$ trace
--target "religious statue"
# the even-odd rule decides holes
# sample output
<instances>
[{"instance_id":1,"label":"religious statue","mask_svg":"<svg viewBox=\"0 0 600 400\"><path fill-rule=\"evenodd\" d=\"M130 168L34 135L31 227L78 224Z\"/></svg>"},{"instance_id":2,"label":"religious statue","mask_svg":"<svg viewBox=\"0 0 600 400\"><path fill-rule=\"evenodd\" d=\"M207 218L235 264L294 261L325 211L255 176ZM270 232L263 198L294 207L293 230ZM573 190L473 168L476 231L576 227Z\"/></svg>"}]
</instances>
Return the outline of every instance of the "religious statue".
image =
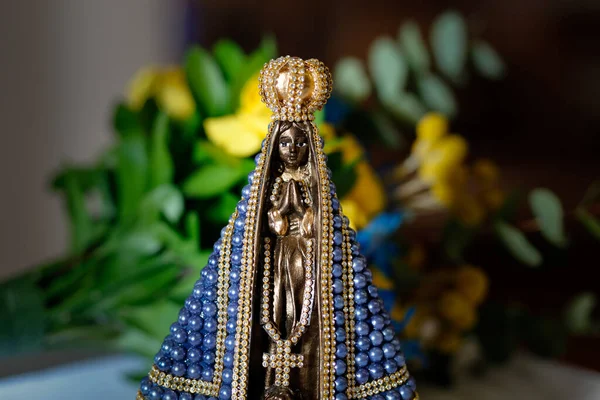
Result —
<instances>
[{"instance_id":1,"label":"religious statue","mask_svg":"<svg viewBox=\"0 0 600 400\"><path fill-rule=\"evenodd\" d=\"M328 399L418 400L414 379L410 376L389 316L384 310L364 257L360 255L356 235L343 215L323 150L323 141L318 132L313 113L323 107L332 91L331 75L323 63L314 59L307 60L286 56L270 61L261 72L259 83L260 96L274 114L248 184L242 191L242 197L214 249L205 268L156 356L150 374L141 382L137 400L203 400L226 399L305 400Z\"/></svg>"}]
</instances>

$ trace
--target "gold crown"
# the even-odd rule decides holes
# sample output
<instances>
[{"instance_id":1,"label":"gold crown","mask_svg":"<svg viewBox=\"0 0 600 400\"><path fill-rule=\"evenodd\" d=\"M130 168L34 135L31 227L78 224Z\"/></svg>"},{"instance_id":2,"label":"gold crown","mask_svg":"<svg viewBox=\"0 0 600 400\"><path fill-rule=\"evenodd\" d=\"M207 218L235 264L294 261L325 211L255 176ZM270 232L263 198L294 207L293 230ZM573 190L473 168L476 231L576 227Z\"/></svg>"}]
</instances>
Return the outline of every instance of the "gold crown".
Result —
<instances>
[{"instance_id":1,"label":"gold crown","mask_svg":"<svg viewBox=\"0 0 600 400\"><path fill-rule=\"evenodd\" d=\"M314 112L322 109L332 92L332 79L328 68L320 61L316 59L303 60L297 57L285 56L272 60L264 66L260 73L259 82L260 95L262 100L273 113L272 118L276 120L303 121L314 119Z\"/></svg>"}]
</instances>

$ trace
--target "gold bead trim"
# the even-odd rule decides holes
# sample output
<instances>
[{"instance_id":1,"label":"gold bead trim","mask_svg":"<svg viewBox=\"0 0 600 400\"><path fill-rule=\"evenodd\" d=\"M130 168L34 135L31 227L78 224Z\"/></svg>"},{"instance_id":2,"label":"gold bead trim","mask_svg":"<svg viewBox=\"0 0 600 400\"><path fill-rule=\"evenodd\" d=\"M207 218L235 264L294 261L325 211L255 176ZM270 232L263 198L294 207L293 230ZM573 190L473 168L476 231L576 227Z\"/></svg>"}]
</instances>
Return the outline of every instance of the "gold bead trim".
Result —
<instances>
[{"instance_id":1,"label":"gold bead trim","mask_svg":"<svg viewBox=\"0 0 600 400\"><path fill-rule=\"evenodd\" d=\"M343 242L342 246L343 254L342 266L343 270L342 281L343 279L343 294L345 302L344 312L345 316L346 341L347 351L346 363L347 367L347 374L348 390L351 394L356 387L355 372L355 321L354 292L353 279L352 258L351 243L347 226L343 218L343 215L340 204L340 216L342 219L342 226Z\"/></svg>"},{"instance_id":2,"label":"gold bead trim","mask_svg":"<svg viewBox=\"0 0 600 400\"><path fill-rule=\"evenodd\" d=\"M194 394L201 394L209 396L218 396L219 387L214 382L210 382L198 379L191 379L182 377L178 377L162 372L155 366L153 366L148 376L149 376L150 381L162 387Z\"/></svg>"},{"instance_id":3,"label":"gold bead trim","mask_svg":"<svg viewBox=\"0 0 600 400\"><path fill-rule=\"evenodd\" d=\"M361 399L391 390L404 384L408 380L410 376L405 366L396 372L388 376L364 384L356 387L353 393L349 392L347 397L350 399Z\"/></svg>"},{"instance_id":4,"label":"gold bead trim","mask_svg":"<svg viewBox=\"0 0 600 400\"><path fill-rule=\"evenodd\" d=\"M332 78L328 69L321 61L314 59L305 60L295 57L285 56L272 60L262 68L259 78L259 91L262 101L274 112L272 119L286 121L286 120L299 122L301 121L314 120L314 112L322 109L332 92ZM278 79L283 72L290 76L284 89L284 93L278 93L277 87ZM312 82L314 86L311 92L307 93L308 87Z\"/></svg>"}]
</instances>

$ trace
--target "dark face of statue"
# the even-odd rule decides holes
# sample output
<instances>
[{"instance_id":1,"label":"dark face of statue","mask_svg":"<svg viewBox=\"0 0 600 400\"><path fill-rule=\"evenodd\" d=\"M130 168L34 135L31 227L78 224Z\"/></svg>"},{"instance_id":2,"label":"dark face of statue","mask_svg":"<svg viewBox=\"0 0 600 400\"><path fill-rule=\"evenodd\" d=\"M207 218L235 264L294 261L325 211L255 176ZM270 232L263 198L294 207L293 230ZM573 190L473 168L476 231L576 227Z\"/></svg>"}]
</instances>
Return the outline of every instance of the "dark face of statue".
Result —
<instances>
[{"instance_id":1,"label":"dark face of statue","mask_svg":"<svg viewBox=\"0 0 600 400\"><path fill-rule=\"evenodd\" d=\"M295 126L293 126L281 133L279 140L279 156L281 160L287 168L297 168L306 163L308 156L308 139L305 132L304 132Z\"/></svg>"}]
</instances>

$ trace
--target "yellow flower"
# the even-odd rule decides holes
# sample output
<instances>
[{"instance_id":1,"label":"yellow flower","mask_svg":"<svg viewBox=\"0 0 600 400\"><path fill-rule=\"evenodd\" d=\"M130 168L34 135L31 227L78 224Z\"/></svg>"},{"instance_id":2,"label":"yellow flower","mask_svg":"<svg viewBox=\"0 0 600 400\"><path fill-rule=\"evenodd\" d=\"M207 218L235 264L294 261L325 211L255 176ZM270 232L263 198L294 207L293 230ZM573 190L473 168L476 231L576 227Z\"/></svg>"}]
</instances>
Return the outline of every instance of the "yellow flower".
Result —
<instances>
[{"instance_id":1,"label":"yellow flower","mask_svg":"<svg viewBox=\"0 0 600 400\"><path fill-rule=\"evenodd\" d=\"M423 158L440 139L447 134L448 128L448 121L444 116L438 113L428 113L418 122L416 130L417 138L413 144L412 151L418 158Z\"/></svg>"},{"instance_id":2,"label":"yellow flower","mask_svg":"<svg viewBox=\"0 0 600 400\"><path fill-rule=\"evenodd\" d=\"M361 210L359 205L353 200L348 198L344 198L340 200L344 215L349 219L351 229L357 230L367 225L368 221L365 214Z\"/></svg>"},{"instance_id":3,"label":"yellow flower","mask_svg":"<svg viewBox=\"0 0 600 400\"><path fill-rule=\"evenodd\" d=\"M456 289L469 303L475 306L481 304L487 295L489 283L487 276L480 268L469 265L464 265L457 270L456 277Z\"/></svg>"},{"instance_id":4,"label":"yellow flower","mask_svg":"<svg viewBox=\"0 0 600 400\"><path fill-rule=\"evenodd\" d=\"M388 277L382 273L377 267L371 269L372 275L372 282L378 289L387 290L392 290L394 287L394 282Z\"/></svg>"},{"instance_id":5,"label":"yellow flower","mask_svg":"<svg viewBox=\"0 0 600 400\"><path fill-rule=\"evenodd\" d=\"M204 122L205 131L208 139L226 152L237 157L245 157L250 156L258 152L263 139L265 138L269 124L271 120L271 114L269 110L261 101L257 90L258 74L248 80L242 89L240 96L240 106L235 114L220 117L206 118Z\"/></svg>"},{"instance_id":6,"label":"yellow flower","mask_svg":"<svg viewBox=\"0 0 600 400\"><path fill-rule=\"evenodd\" d=\"M133 110L138 111L143 107L147 100L154 98L159 108L172 118L184 120L192 116L195 111L196 107L195 103L187 83L183 70L179 67L168 67L164 68L156 67L147 67L139 70L134 76L128 86L127 101L129 105Z\"/></svg>"},{"instance_id":7,"label":"yellow flower","mask_svg":"<svg viewBox=\"0 0 600 400\"><path fill-rule=\"evenodd\" d=\"M472 313L473 309L472 305L464 298L460 292L456 291L445 291L442 295L439 301L439 309L440 315L451 323L456 323L462 320L466 314Z\"/></svg>"},{"instance_id":8,"label":"yellow flower","mask_svg":"<svg viewBox=\"0 0 600 400\"><path fill-rule=\"evenodd\" d=\"M453 169L461 165L467 155L468 147L467 142L460 135L449 135L443 137L432 145L430 151L424 155L419 171L419 175L423 180L433 182L439 179L445 179L452 174Z\"/></svg>"}]
</instances>

